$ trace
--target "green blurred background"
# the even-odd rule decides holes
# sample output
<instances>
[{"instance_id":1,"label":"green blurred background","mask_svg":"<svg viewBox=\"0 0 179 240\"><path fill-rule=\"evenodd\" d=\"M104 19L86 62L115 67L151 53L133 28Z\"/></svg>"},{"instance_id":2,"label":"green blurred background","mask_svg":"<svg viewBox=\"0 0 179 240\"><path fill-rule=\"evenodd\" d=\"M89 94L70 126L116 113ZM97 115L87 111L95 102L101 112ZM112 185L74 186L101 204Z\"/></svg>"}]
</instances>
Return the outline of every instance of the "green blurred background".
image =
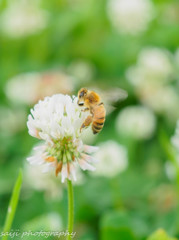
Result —
<instances>
[{"instance_id":1,"label":"green blurred background","mask_svg":"<svg viewBox=\"0 0 179 240\"><path fill-rule=\"evenodd\" d=\"M74 186L75 196L75 225L76 239L81 240L109 239L136 240L148 239L151 234L161 228L170 236L179 237L179 167L178 163L179 155L175 146L171 142L171 137L175 134L176 123L179 118L179 81L178 77L179 69L179 0L97 0L12 0L0 0L0 143L0 230L3 226L13 186L20 167L23 169L23 185L19 203L12 228L21 231L57 231L66 230L67 214L67 197L66 186L52 176L41 175L39 171L29 167L26 158L37 141L29 135L26 125L26 120L32 106L45 96L57 93L72 94L76 95L80 87L87 87L100 93L106 104L113 104L115 108L110 109L103 131L95 137L90 134L84 137L84 141L92 145L101 145L100 162L96 174L84 173L79 173L81 180ZM169 239L162 231L149 239ZM124 93L120 88L128 92L128 98L122 100ZM38 239L35 237L27 237L26 239ZM107 153L108 159L104 158Z\"/></svg>"}]
</instances>

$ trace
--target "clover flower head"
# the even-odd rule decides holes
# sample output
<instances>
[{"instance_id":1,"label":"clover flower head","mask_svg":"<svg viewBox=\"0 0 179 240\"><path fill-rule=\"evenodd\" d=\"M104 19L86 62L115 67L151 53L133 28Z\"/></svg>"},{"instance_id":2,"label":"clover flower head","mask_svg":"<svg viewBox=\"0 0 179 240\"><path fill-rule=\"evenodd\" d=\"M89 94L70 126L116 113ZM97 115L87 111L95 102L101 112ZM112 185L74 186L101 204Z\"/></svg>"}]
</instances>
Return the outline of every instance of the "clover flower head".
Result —
<instances>
[{"instance_id":1,"label":"clover flower head","mask_svg":"<svg viewBox=\"0 0 179 240\"><path fill-rule=\"evenodd\" d=\"M64 94L69 94L73 91L74 87L73 80L74 82L73 77L70 76L61 71L57 71L53 70L54 71L36 72L32 72L20 74L13 77L9 79L6 85L5 89L5 93L6 95L11 101L16 102L19 104L33 105L39 100L45 97L46 96L51 96L60 92Z\"/></svg>"},{"instance_id":2,"label":"clover flower head","mask_svg":"<svg viewBox=\"0 0 179 240\"><path fill-rule=\"evenodd\" d=\"M172 77L175 73L174 72L174 68L172 63L173 61L173 57L171 53L165 49L153 47L147 47L143 49L142 49L140 53L139 54L136 65L129 67L129 68L126 72L126 77L131 84L136 88L147 86L148 88L152 86L156 87L157 86L161 86L166 83L171 81Z\"/></svg>"},{"instance_id":3,"label":"clover flower head","mask_svg":"<svg viewBox=\"0 0 179 240\"><path fill-rule=\"evenodd\" d=\"M7 8L4 11L1 16L1 20L2 30L5 34L12 38L20 38L28 36L32 34L34 34L42 30L47 27L49 17L49 13L47 11L43 10L40 9L37 3L39 1L25 1L21 0L21 1L17 0L19 1L10 1Z\"/></svg>"},{"instance_id":4,"label":"clover flower head","mask_svg":"<svg viewBox=\"0 0 179 240\"><path fill-rule=\"evenodd\" d=\"M109 140L100 144L100 149L94 155L95 158L99 160L99 161L96 165L96 171L92 173L96 176L101 176L110 177L108 178L114 177L124 171L125 171L128 166L128 162L127 149L122 145L112 140Z\"/></svg>"},{"instance_id":5,"label":"clover flower head","mask_svg":"<svg viewBox=\"0 0 179 240\"><path fill-rule=\"evenodd\" d=\"M136 35L146 30L149 23L152 19L153 19L155 10L153 5L151 1L147 0L108 0L107 11L110 19L112 23L116 28L118 30L121 32L129 34Z\"/></svg>"},{"instance_id":6,"label":"clover flower head","mask_svg":"<svg viewBox=\"0 0 179 240\"><path fill-rule=\"evenodd\" d=\"M82 112L80 107L78 106L76 97L71 98L70 96L61 94L57 94L50 97L46 97L44 100L40 100L31 110L31 114L29 115L27 124L30 135L34 137L38 138L44 141L43 143L35 147L33 156L29 157L27 160L32 164L39 165L43 164L43 172L55 171L57 177L61 171L61 178L63 183L66 178L76 181L76 169L79 165L82 170L95 170L94 166L90 163L95 163L95 160L90 154L96 151L98 147L87 146L89 145L84 145L81 139L81 135L80 128L86 117L87 117L88 113Z\"/></svg>"},{"instance_id":7,"label":"clover flower head","mask_svg":"<svg viewBox=\"0 0 179 240\"><path fill-rule=\"evenodd\" d=\"M116 127L119 133L125 135L123 136L131 137L138 140L147 139L151 138L153 136L156 126L156 120L155 116L151 110L141 105L135 106L129 106L122 110L118 116L116 120Z\"/></svg>"},{"instance_id":8,"label":"clover flower head","mask_svg":"<svg viewBox=\"0 0 179 240\"><path fill-rule=\"evenodd\" d=\"M138 98L140 99L141 103L147 106L154 111L161 114L165 115L170 121L176 121L179 115L177 110L178 108L178 103L179 99L178 95L177 88L170 84L176 77L177 73L176 69L175 64L177 65L175 57L166 49L162 48L150 47L146 47L140 52L137 60L136 64L128 68L126 72L126 77L130 83L134 88L134 90Z\"/></svg>"}]
</instances>

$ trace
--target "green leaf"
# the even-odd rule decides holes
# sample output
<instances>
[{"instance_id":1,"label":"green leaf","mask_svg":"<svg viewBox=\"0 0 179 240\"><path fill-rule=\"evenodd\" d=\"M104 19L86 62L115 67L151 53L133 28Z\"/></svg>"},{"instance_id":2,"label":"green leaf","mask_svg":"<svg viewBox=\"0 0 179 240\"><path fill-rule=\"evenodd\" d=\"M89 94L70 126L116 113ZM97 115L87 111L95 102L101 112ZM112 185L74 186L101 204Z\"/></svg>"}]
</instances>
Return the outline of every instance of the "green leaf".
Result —
<instances>
[{"instance_id":1,"label":"green leaf","mask_svg":"<svg viewBox=\"0 0 179 240\"><path fill-rule=\"evenodd\" d=\"M22 182L22 172L20 169L19 174L14 187L10 202L9 204L7 213L4 227L3 232L9 232L11 229L12 224L15 214L19 198ZM8 236L5 236L1 239L3 240L7 240L8 238Z\"/></svg>"},{"instance_id":2,"label":"green leaf","mask_svg":"<svg viewBox=\"0 0 179 240\"><path fill-rule=\"evenodd\" d=\"M129 219L128 215L124 212L110 212L103 217L101 223L101 240L109 240L111 239L116 240L120 239L125 240L136 240L136 238L133 233L131 229L130 219Z\"/></svg>"},{"instance_id":3,"label":"green leaf","mask_svg":"<svg viewBox=\"0 0 179 240\"><path fill-rule=\"evenodd\" d=\"M136 240L136 239L132 232L129 228L121 227L116 228L114 227L115 228L109 227L107 227L103 229L101 236L101 240L112 240L110 239L117 240L121 239L124 240Z\"/></svg>"},{"instance_id":4,"label":"green leaf","mask_svg":"<svg viewBox=\"0 0 179 240\"><path fill-rule=\"evenodd\" d=\"M158 230L150 236L147 240L178 240L176 238L172 238L168 236L166 232L162 229L160 229Z\"/></svg>"},{"instance_id":5,"label":"green leaf","mask_svg":"<svg viewBox=\"0 0 179 240\"><path fill-rule=\"evenodd\" d=\"M146 238L146 236L148 236L151 231L150 227L147 224L145 217L145 215L143 216L142 214L135 212L131 213L124 210L117 211L111 210L103 215L102 219L101 217L100 225L102 236L106 229L118 229L121 233L121 229L128 229L128 232L132 233L132 239L139 238L140 239Z\"/></svg>"}]
</instances>

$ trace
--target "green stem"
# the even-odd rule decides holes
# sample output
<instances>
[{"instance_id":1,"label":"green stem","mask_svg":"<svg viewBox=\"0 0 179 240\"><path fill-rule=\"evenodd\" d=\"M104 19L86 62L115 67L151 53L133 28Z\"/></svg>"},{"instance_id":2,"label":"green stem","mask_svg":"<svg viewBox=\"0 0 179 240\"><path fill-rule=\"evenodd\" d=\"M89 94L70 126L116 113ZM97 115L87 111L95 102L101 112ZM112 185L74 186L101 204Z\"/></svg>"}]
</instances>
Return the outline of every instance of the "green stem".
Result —
<instances>
[{"instance_id":1,"label":"green stem","mask_svg":"<svg viewBox=\"0 0 179 240\"><path fill-rule=\"evenodd\" d=\"M67 240L71 240L72 239L71 234L73 231L74 214L74 200L73 191L72 182L69 180L67 180L68 186L68 229L69 235L67 236Z\"/></svg>"}]
</instances>

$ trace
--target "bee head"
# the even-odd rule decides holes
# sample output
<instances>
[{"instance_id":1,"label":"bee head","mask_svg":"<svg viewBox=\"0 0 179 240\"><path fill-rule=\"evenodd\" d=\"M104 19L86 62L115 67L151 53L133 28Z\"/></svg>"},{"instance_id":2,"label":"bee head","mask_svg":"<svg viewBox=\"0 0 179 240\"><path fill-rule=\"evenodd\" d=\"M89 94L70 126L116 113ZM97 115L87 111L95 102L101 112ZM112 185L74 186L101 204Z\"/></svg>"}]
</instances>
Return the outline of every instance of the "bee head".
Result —
<instances>
[{"instance_id":1,"label":"bee head","mask_svg":"<svg viewBox=\"0 0 179 240\"><path fill-rule=\"evenodd\" d=\"M78 93L78 105L83 106L84 104L84 100L87 94L88 90L85 88L81 88Z\"/></svg>"}]
</instances>

